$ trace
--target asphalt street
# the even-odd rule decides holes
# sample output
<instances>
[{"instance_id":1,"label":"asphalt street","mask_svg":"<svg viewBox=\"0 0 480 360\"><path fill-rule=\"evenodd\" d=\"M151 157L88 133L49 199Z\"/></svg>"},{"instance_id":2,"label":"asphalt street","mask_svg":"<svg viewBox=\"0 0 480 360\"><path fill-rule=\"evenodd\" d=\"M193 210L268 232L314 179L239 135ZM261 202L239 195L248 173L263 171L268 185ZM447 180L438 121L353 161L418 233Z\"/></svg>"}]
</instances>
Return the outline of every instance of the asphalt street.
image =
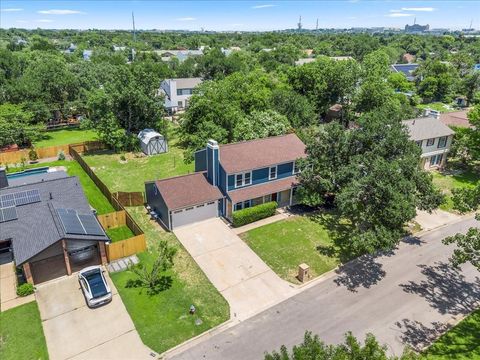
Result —
<instances>
[{"instance_id":1,"label":"asphalt street","mask_svg":"<svg viewBox=\"0 0 480 360\"><path fill-rule=\"evenodd\" d=\"M387 344L391 354L399 355L406 344L419 349L444 331L446 324L472 311L480 303L480 273L470 264L464 265L459 272L451 267L448 260L453 248L440 243L444 237L465 231L472 226L480 226L472 217L429 232L417 238L405 239L396 250L378 257L362 257L340 269L334 275L279 304L251 318L212 336L205 337L201 342L185 347L185 351L166 358L191 360L208 359L262 359L265 353L279 348L283 344L289 348L302 341L305 330L310 330L327 343L340 343L343 339L345 332L350 331L362 340L367 332L372 332L382 343Z\"/></svg>"}]
</instances>

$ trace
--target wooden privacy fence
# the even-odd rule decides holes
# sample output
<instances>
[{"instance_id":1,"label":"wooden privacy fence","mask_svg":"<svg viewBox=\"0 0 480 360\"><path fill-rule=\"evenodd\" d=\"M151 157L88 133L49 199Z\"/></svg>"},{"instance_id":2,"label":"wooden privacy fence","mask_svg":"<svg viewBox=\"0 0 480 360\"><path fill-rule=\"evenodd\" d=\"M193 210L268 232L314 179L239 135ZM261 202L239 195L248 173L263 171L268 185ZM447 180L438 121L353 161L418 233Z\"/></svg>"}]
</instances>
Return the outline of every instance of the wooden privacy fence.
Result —
<instances>
[{"instance_id":1,"label":"wooden privacy fence","mask_svg":"<svg viewBox=\"0 0 480 360\"><path fill-rule=\"evenodd\" d=\"M126 212L123 210L119 211L118 211L106 214L98 215L97 216L98 219L103 228L106 229L114 228L126 225Z\"/></svg>"},{"instance_id":2,"label":"wooden privacy fence","mask_svg":"<svg viewBox=\"0 0 480 360\"><path fill-rule=\"evenodd\" d=\"M104 143L100 141L87 141L87 142L65 145L54 146L39 148L35 148L35 150L39 159L52 158L56 158L61 151L65 154L70 154L70 148L72 147L79 153L104 149L106 148ZM27 162L29 159L29 153L30 149L22 149L16 151L0 152L0 163L5 164L13 164L20 163L23 157Z\"/></svg>"},{"instance_id":3,"label":"wooden privacy fence","mask_svg":"<svg viewBox=\"0 0 480 360\"><path fill-rule=\"evenodd\" d=\"M145 236L144 234L141 234L128 239L108 244L107 243L106 249L107 255L109 262L118 259L126 257L140 252L144 252L147 248Z\"/></svg>"}]
</instances>

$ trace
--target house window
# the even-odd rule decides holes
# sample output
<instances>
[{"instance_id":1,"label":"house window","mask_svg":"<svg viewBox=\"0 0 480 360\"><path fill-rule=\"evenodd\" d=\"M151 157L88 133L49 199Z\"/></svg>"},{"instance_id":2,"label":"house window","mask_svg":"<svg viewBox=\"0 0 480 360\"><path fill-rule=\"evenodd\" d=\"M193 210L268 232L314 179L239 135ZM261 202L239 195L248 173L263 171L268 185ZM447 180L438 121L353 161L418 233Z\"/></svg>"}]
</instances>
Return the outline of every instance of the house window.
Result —
<instances>
[{"instance_id":1,"label":"house window","mask_svg":"<svg viewBox=\"0 0 480 360\"><path fill-rule=\"evenodd\" d=\"M430 158L430 166L434 166L442 164L441 163L443 158L443 154L437 154L439 155L435 155L431 157Z\"/></svg>"},{"instance_id":2,"label":"house window","mask_svg":"<svg viewBox=\"0 0 480 360\"><path fill-rule=\"evenodd\" d=\"M272 180L277 178L277 166L273 166L275 167L270 167L269 172L269 180Z\"/></svg>"},{"instance_id":3,"label":"house window","mask_svg":"<svg viewBox=\"0 0 480 360\"><path fill-rule=\"evenodd\" d=\"M294 162L293 165L293 173L294 175L299 173L300 171L299 167L298 166L297 162Z\"/></svg>"},{"instance_id":4,"label":"house window","mask_svg":"<svg viewBox=\"0 0 480 360\"><path fill-rule=\"evenodd\" d=\"M251 202L250 200L246 200L246 201L236 203L234 206L234 211L237 211L251 207Z\"/></svg>"},{"instance_id":5,"label":"house window","mask_svg":"<svg viewBox=\"0 0 480 360\"><path fill-rule=\"evenodd\" d=\"M434 144L435 140L434 138L430 138L432 139L428 139L427 142L427 146L432 146Z\"/></svg>"},{"instance_id":6,"label":"house window","mask_svg":"<svg viewBox=\"0 0 480 360\"><path fill-rule=\"evenodd\" d=\"M418 140L420 141L416 141L416 144L420 147L422 147L423 141L424 140Z\"/></svg>"},{"instance_id":7,"label":"house window","mask_svg":"<svg viewBox=\"0 0 480 360\"><path fill-rule=\"evenodd\" d=\"M438 142L438 146L436 147L441 148L447 147L446 146L447 140L447 136L442 136L444 137L440 137Z\"/></svg>"},{"instance_id":8,"label":"house window","mask_svg":"<svg viewBox=\"0 0 480 360\"><path fill-rule=\"evenodd\" d=\"M244 173L236 174L235 177L235 187L240 187L248 185L252 184L251 183L251 172L246 172L248 173Z\"/></svg>"},{"instance_id":9,"label":"house window","mask_svg":"<svg viewBox=\"0 0 480 360\"><path fill-rule=\"evenodd\" d=\"M183 102L182 101L178 101L178 107L182 107L183 106Z\"/></svg>"},{"instance_id":10,"label":"house window","mask_svg":"<svg viewBox=\"0 0 480 360\"><path fill-rule=\"evenodd\" d=\"M188 211L193 210L193 207L188 207L190 208L186 208L185 211Z\"/></svg>"}]
</instances>

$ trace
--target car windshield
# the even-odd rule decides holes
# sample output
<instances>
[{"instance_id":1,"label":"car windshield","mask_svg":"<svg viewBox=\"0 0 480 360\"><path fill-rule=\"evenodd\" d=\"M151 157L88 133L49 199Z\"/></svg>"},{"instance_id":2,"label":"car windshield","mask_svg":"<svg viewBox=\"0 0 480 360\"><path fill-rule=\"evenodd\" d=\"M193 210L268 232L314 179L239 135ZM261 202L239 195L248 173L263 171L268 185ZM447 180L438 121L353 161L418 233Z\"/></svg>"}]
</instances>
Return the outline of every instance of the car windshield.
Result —
<instances>
[{"instance_id":1,"label":"car windshield","mask_svg":"<svg viewBox=\"0 0 480 360\"><path fill-rule=\"evenodd\" d=\"M98 270L93 270L84 274L85 277L88 283L92 293L93 298L95 298L103 296L107 294L108 292L103 280L101 272Z\"/></svg>"}]
</instances>

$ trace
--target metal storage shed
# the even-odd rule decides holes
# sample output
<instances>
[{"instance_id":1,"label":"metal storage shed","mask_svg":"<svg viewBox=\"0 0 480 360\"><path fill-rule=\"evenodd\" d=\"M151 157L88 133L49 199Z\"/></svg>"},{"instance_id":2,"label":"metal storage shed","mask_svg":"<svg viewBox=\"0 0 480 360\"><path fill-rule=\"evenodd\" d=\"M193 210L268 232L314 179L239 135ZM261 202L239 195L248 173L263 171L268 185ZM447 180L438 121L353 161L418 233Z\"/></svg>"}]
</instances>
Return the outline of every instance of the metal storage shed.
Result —
<instances>
[{"instance_id":1,"label":"metal storage shed","mask_svg":"<svg viewBox=\"0 0 480 360\"><path fill-rule=\"evenodd\" d=\"M168 147L166 139L160 134L152 129L143 129L138 135L138 136L142 150L146 155L152 155L166 152L168 151Z\"/></svg>"}]
</instances>

